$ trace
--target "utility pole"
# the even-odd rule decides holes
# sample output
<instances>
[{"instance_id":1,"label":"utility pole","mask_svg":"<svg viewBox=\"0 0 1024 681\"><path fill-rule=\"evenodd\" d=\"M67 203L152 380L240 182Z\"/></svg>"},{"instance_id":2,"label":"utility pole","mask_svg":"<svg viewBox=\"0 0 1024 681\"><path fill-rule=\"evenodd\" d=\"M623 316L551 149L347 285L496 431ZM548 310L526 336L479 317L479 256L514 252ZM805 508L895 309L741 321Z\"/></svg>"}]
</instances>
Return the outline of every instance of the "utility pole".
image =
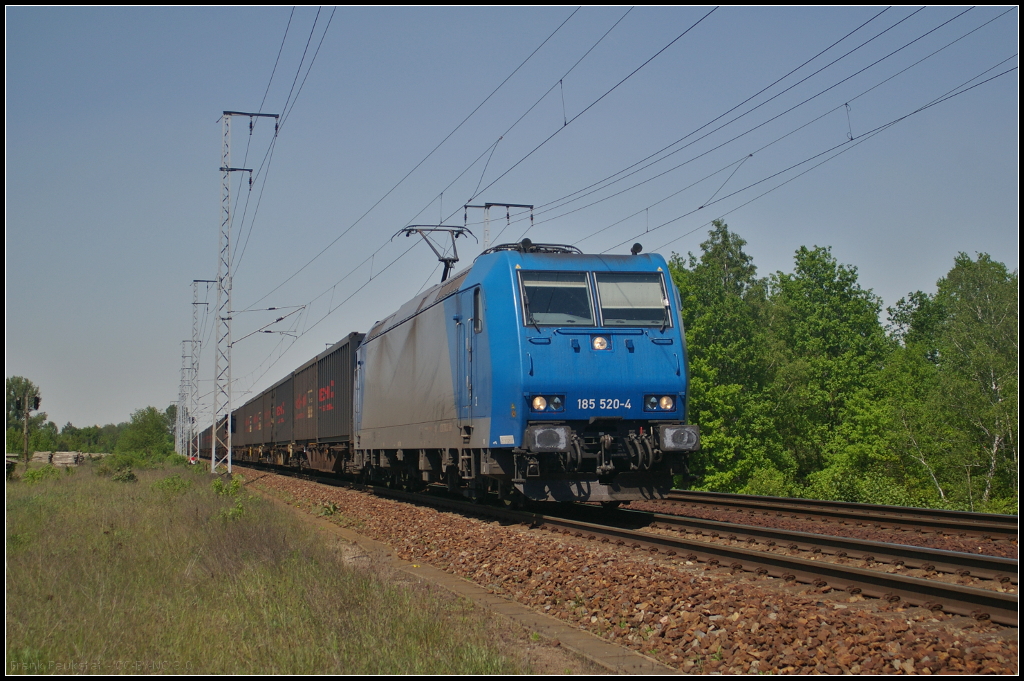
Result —
<instances>
[{"instance_id":1,"label":"utility pole","mask_svg":"<svg viewBox=\"0 0 1024 681\"><path fill-rule=\"evenodd\" d=\"M252 169L231 167L230 142L230 123L233 116L245 116L250 118L250 134L256 117L275 118L275 136L277 132L279 115L273 114L224 111L222 118L222 159L220 169L222 176L221 224L218 251L217 298L215 320L215 337L213 407L213 432L211 458L211 472L216 473L218 442L224 454L222 460L227 466L227 472L231 473L232 435L231 412L232 408L231 347L231 298L232 284L231 261L231 212L230 179L232 172L250 172L250 187L252 180ZM225 428L223 439L220 439L219 425L223 414Z\"/></svg>"},{"instance_id":2,"label":"utility pole","mask_svg":"<svg viewBox=\"0 0 1024 681\"><path fill-rule=\"evenodd\" d=\"M37 393L30 396L31 391L26 384L21 402L23 409L23 447L24 445L23 456L27 467L29 461L28 438L29 411L33 410L38 410L40 403L40 399ZM29 399L32 399L34 408L30 407Z\"/></svg>"},{"instance_id":3,"label":"utility pole","mask_svg":"<svg viewBox=\"0 0 1024 681\"><path fill-rule=\"evenodd\" d=\"M198 284L203 283L209 285L217 282L214 280L193 280L192 327L192 335L189 395L189 420L187 429L189 440L187 455L190 461L198 455L198 444L195 439L195 429L196 415L198 411L198 386L199 362L201 351L201 339L199 333L199 327L198 306L208 304L198 302Z\"/></svg>"}]
</instances>

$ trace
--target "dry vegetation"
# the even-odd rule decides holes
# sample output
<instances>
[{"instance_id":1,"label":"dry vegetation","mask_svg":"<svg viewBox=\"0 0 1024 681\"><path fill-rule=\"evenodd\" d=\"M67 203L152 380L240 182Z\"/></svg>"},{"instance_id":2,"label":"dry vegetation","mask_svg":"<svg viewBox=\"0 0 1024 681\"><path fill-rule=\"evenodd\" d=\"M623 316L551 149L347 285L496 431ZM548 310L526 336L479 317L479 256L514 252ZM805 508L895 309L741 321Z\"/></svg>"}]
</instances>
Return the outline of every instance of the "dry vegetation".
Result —
<instances>
[{"instance_id":1,"label":"dry vegetation","mask_svg":"<svg viewBox=\"0 0 1024 681\"><path fill-rule=\"evenodd\" d=\"M353 566L348 546L328 543L302 522L259 498L248 496L239 484L222 484L199 471L180 468L138 471L135 482L97 475L87 465L73 474L44 475L7 483L7 571L6 672L185 673L362 673L379 674L514 673L526 671L520 658L497 639L497 625L468 605L442 594L393 584L380 565Z\"/></svg>"}]
</instances>

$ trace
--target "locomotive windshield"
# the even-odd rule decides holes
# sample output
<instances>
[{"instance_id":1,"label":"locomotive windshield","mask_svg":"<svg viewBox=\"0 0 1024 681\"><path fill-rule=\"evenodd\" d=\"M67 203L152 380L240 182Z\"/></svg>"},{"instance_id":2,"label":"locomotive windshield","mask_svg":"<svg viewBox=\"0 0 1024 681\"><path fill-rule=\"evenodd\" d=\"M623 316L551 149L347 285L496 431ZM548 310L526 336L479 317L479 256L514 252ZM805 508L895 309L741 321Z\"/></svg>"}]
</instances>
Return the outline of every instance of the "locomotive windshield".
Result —
<instances>
[{"instance_id":1,"label":"locomotive windshield","mask_svg":"<svg viewBox=\"0 0 1024 681\"><path fill-rule=\"evenodd\" d=\"M526 325L570 325L595 326L587 274L582 272L525 272L521 272L525 318Z\"/></svg>"},{"instance_id":2,"label":"locomotive windshield","mask_svg":"<svg viewBox=\"0 0 1024 681\"><path fill-rule=\"evenodd\" d=\"M598 272L596 278L603 326L666 326L671 325L668 299L664 289L661 275L656 273L632 273Z\"/></svg>"}]
</instances>

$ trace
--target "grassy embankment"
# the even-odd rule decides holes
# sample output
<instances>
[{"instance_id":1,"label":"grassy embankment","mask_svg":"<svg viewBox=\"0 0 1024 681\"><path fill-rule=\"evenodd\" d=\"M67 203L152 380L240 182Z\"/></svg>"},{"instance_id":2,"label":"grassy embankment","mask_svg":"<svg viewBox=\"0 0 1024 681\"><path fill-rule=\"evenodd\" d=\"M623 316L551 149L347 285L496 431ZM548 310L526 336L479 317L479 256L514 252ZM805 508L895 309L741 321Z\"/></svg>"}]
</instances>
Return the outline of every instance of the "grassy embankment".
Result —
<instances>
[{"instance_id":1,"label":"grassy embankment","mask_svg":"<svg viewBox=\"0 0 1024 681\"><path fill-rule=\"evenodd\" d=\"M495 625L466 604L423 588L394 585L380 566L354 567L346 557L346 545L328 539L282 509L246 493L243 486L223 484L196 470L175 467L137 472L134 483L96 475L89 464L72 473L7 483L7 607L6 672L187 673L330 673L415 674L515 673L524 671L509 650L495 643Z\"/></svg>"}]
</instances>

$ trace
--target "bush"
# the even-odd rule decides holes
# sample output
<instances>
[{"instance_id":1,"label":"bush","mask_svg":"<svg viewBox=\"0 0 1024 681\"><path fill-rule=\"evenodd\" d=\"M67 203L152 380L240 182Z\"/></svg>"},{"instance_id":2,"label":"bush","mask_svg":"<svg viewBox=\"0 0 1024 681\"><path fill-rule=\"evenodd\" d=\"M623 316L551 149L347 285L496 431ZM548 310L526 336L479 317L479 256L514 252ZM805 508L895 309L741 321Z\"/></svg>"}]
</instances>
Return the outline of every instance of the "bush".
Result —
<instances>
[{"instance_id":1,"label":"bush","mask_svg":"<svg viewBox=\"0 0 1024 681\"><path fill-rule=\"evenodd\" d=\"M894 479L881 473L875 472L868 472L858 482L859 491L858 500L863 503L909 507L923 507L928 505L925 500Z\"/></svg>"},{"instance_id":2,"label":"bush","mask_svg":"<svg viewBox=\"0 0 1024 681\"><path fill-rule=\"evenodd\" d=\"M847 502L860 502L860 495L854 471L844 466L826 468L808 475L808 484L804 492L807 498L814 499Z\"/></svg>"},{"instance_id":3,"label":"bush","mask_svg":"<svg viewBox=\"0 0 1024 681\"><path fill-rule=\"evenodd\" d=\"M222 479L219 478L213 481L212 487L216 495L233 497L237 496L241 491L242 485L244 478L240 474L232 477L230 484L225 485Z\"/></svg>"},{"instance_id":4,"label":"bush","mask_svg":"<svg viewBox=\"0 0 1024 681\"><path fill-rule=\"evenodd\" d=\"M112 480L118 482L137 482L138 479L130 466L123 466L114 473Z\"/></svg>"},{"instance_id":5,"label":"bush","mask_svg":"<svg viewBox=\"0 0 1024 681\"><path fill-rule=\"evenodd\" d=\"M23 482L27 484L33 484L49 480L60 478L60 471L50 463L40 468L27 470L22 477Z\"/></svg>"},{"instance_id":6,"label":"bush","mask_svg":"<svg viewBox=\"0 0 1024 681\"><path fill-rule=\"evenodd\" d=\"M239 499L233 506L219 511L217 517L224 521L239 520L248 514L241 499Z\"/></svg>"},{"instance_id":7,"label":"bush","mask_svg":"<svg viewBox=\"0 0 1024 681\"><path fill-rule=\"evenodd\" d=\"M170 497L177 496L189 490L193 485L192 481L186 480L176 474L171 476L164 478L152 484L152 488L161 492Z\"/></svg>"},{"instance_id":8,"label":"bush","mask_svg":"<svg viewBox=\"0 0 1024 681\"><path fill-rule=\"evenodd\" d=\"M788 478L784 473L774 468L763 468L754 472L740 493L760 496L787 497L799 496L799 486Z\"/></svg>"},{"instance_id":9,"label":"bush","mask_svg":"<svg viewBox=\"0 0 1024 681\"><path fill-rule=\"evenodd\" d=\"M993 499L988 502L975 503L976 509L983 512L1011 515L1018 515L1018 503L1016 499L1008 498L1006 499Z\"/></svg>"}]
</instances>

